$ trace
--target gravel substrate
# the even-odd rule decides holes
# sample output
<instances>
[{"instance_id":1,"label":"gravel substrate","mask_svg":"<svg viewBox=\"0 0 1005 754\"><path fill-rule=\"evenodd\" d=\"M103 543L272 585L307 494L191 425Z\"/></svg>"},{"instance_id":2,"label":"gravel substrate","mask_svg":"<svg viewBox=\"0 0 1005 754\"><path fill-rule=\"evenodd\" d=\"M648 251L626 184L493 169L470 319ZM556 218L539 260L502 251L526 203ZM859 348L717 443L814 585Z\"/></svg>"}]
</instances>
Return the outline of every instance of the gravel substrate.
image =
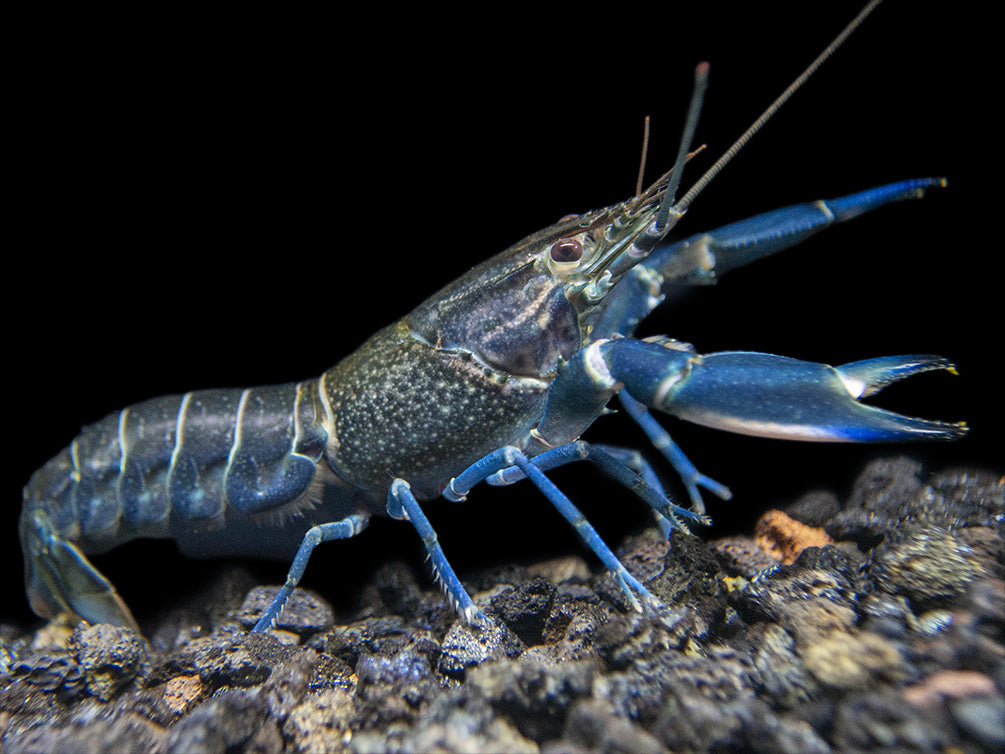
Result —
<instances>
[{"instance_id":1,"label":"gravel substrate","mask_svg":"<svg viewBox=\"0 0 1005 754\"><path fill-rule=\"evenodd\" d=\"M190 607L171 612L145 637L109 626L45 627L31 634L16 626L0 626L0 752L551 752L636 752L1001 751L1005 745L1005 486L1000 472L951 469L926 476L916 462L898 458L870 463L845 501L828 492L808 495L780 511L768 511L751 535L711 541L675 534L668 544L653 528L626 542L618 552L624 563L667 607L660 616L631 611L616 583L581 556L460 575L490 622L473 627L459 622L441 594L403 562L392 561L368 574L357 605L337 611L309 590L298 590L271 634L247 633L276 589L253 584L242 570L227 571L202 610Z\"/></svg>"}]
</instances>

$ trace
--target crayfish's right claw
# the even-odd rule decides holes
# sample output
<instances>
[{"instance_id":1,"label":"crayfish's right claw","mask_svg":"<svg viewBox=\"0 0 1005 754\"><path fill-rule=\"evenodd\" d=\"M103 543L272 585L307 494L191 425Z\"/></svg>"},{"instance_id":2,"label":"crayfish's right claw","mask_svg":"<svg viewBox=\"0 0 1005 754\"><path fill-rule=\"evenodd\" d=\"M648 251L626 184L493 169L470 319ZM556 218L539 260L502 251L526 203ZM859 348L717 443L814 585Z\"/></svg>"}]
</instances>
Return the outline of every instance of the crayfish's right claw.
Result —
<instances>
[{"instance_id":1,"label":"crayfish's right claw","mask_svg":"<svg viewBox=\"0 0 1005 754\"><path fill-rule=\"evenodd\" d=\"M40 513L30 514L25 510L20 523L21 540L25 558L25 575L26 591L33 611L42 617L55 618L61 613L69 613L93 624L106 623L140 631L132 614L109 580L95 568L77 546L56 535Z\"/></svg>"},{"instance_id":2,"label":"crayfish's right claw","mask_svg":"<svg viewBox=\"0 0 1005 754\"><path fill-rule=\"evenodd\" d=\"M888 385L912 375L934 370L956 371L952 362L938 356L891 356L850 363L837 367L768 354L748 352L722 352L696 358L688 375L668 390L661 409L690 421L738 433L805 441L874 442L959 439L968 431L966 424L924 419L899 414L859 403L857 399L875 394Z\"/></svg>"}]
</instances>

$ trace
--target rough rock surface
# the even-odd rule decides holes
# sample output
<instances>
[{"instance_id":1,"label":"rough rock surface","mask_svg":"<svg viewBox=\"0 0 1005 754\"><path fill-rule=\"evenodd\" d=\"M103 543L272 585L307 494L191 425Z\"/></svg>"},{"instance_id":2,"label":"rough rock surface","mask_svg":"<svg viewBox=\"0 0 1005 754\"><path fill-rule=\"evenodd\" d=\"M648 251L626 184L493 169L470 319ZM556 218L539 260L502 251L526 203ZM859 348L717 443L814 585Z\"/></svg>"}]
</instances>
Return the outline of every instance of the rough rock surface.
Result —
<instances>
[{"instance_id":1,"label":"rough rock surface","mask_svg":"<svg viewBox=\"0 0 1005 754\"><path fill-rule=\"evenodd\" d=\"M204 613L188 608L171 612L144 637L111 626L44 627L32 632L0 625L0 752L118 751L177 752L632 752L709 751L813 752L883 750L1001 751L1005 744L1005 492L1001 473L949 470L926 477L917 463L899 458L875 462L866 468L846 501L819 491L794 502L755 533L710 543L675 533L668 544L653 529L629 540L618 551L623 561L667 606L662 615L631 613L615 581L575 558L462 576L490 621L470 627L457 620L441 595L394 561L372 572L352 610L335 609L313 592L299 589L271 634L247 633L275 590L246 583L236 571Z\"/></svg>"}]
</instances>

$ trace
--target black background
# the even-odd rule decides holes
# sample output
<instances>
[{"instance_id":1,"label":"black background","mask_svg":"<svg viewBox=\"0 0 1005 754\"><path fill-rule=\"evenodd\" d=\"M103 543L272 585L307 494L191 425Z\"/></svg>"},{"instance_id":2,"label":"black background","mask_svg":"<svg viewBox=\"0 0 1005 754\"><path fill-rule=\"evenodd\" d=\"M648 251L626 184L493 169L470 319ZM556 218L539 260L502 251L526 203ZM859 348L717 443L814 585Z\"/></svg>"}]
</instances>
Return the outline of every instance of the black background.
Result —
<instances>
[{"instance_id":1,"label":"black background","mask_svg":"<svg viewBox=\"0 0 1005 754\"><path fill-rule=\"evenodd\" d=\"M195 389L292 381L319 374L367 337L479 261L565 214L610 204L634 192L644 115L652 115L649 178L672 164L696 62L711 61L710 88L696 139L709 147L687 174L695 179L838 32L855 9L808 4L737 10L733 4L708 4L679 11L608 9L608 14L555 23L527 17L387 17L65 18L29 26L14 119L15 198L5 297L7 389L3 616L27 621L15 524L21 488L35 468L68 444L80 427L137 400ZM664 421L697 466L734 490L733 503L709 502L721 534L747 526L759 512L819 486L844 492L868 458L906 451L934 468L973 463L1001 470L999 240L985 231L990 210L983 186L994 169L987 106L992 90L979 23L901 2L883 6L695 203L679 231L686 235L790 203L836 196L908 177L947 176L951 187L833 229L802 247L734 274L651 318L646 328L695 343L700 351L761 350L836 364L891 353L937 352L957 360L962 376L929 375L890 390L881 405L928 417L968 420L973 433L956 445L885 447L809 445L738 437ZM522 486L501 493L479 489L466 506L426 505L454 567L502 564L521 558L583 552L571 531L535 492ZM205 565L191 566L166 543L127 546L100 561L142 619L172 594L191 595ZM421 545L407 526L382 520L356 541L319 550L305 580L338 604L356 574L391 556L422 565ZM612 544L648 521L644 508L585 467L555 474ZM586 438L644 447L640 433L615 416L592 427ZM286 566L262 566L262 577L279 583Z\"/></svg>"}]
</instances>

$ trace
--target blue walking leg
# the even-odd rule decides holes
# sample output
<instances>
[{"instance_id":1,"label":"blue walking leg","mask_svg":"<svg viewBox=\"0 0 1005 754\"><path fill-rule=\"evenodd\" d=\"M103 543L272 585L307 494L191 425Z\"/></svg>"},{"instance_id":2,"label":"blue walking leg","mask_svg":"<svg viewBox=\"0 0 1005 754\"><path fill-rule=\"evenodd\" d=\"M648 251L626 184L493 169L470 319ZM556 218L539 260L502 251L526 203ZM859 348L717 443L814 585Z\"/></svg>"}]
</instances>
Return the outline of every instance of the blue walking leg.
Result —
<instances>
[{"instance_id":1,"label":"blue walking leg","mask_svg":"<svg viewBox=\"0 0 1005 754\"><path fill-rule=\"evenodd\" d=\"M322 542L348 538L360 533L368 524L368 517L354 514L336 522L322 524L312 527L305 535L289 570L285 583L265 612L253 628L253 632L265 631L272 628L283 607L302 577L311 554L316 546Z\"/></svg>"},{"instance_id":2,"label":"blue walking leg","mask_svg":"<svg viewBox=\"0 0 1005 754\"><path fill-rule=\"evenodd\" d=\"M655 488L665 491L654 469L639 451L629 448L623 448L614 446L600 445L599 447L618 459L625 465L640 475L646 483ZM666 516L655 510L653 512L657 525L666 539L669 540L672 531L676 529L681 531L684 527L676 515ZM693 517L701 523L708 526L711 522L709 518L700 514L695 510L690 510L675 506L674 514L680 511L683 516L689 518Z\"/></svg>"},{"instance_id":3,"label":"blue walking leg","mask_svg":"<svg viewBox=\"0 0 1005 754\"><path fill-rule=\"evenodd\" d=\"M438 542L437 535L420 507L407 482L401 479L395 479L392 483L387 500L387 511L393 518L410 520L422 540L423 544L429 555L435 576L441 583L446 594L455 609L467 623L471 623L483 619L483 615L466 592L446 558Z\"/></svg>"},{"instance_id":4,"label":"blue walking leg","mask_svg":"<svg viewBox=\"0 0 1005 754\"><path fill-rule=\"evenodd\" d=\"M708 525L709 521L705 516L681 507L671 502L651 467L637 452L610 446L596 445L579 440L555 448L530 459L534 466L544 472L577 461L589 461L607 475L635 493L652 507L662 530L675 528L689 532L679 518L685 518L703 525ZM492 486L508 485L527 477L519 466L512 466L479 478L479 473L486 474L486 468L476 465L462 473L463 483L468 489L483 479ZM443 494L450 500L451 487Z\"/></svg>"},{"instance_id":5,"label":"blue walking leg","mask_svg":"<svg viewBox=\"0 0 1005 754\"><path fill-rule=\"evenodd\" d=\"M651 608L659 609L662 605L622 564L579 510L544 474L523 452L516 448L506 447L489 454L453 479L443 495L449 499L457 501L462 500L473 485L499 471L510 466L517 466L545 496L564 518L571 523L584 542L598 557L612 573L633 608L642 611L642 603Z\"/></svg>"},{"instance_id":6,"label":"blue walking leg","mask_svg":"<svg viewBox=\"0 0 1005 754\"><path fill-rule=\"evenodd\" d=\"M600 444L588 446L592 449L597 449L608 454L628 469L641 477L644 482L662 495L666 499L668 508L672 507L672 512L654 508L652 512L657 525L668 540L673 529L688 531L675 513L689 517L696 516L693 512L679 507L670 502L661 482L652 467L639 452L631 449ZM519 468L514 466L500 471L487 478L486 482L493 486L509 485L526 477ZM532 458L533 463L544 472L560 464L552 462L551 457L553 450ZM591 456L584 459L577 457L569 460L590 460L596 463L596 459ZM702 517L698 523L709 524L708 519ZM623 482L627 488L633 489L635 485Z\"/></svg>"},{"instance_id":7,"label":"blue walking leg","mask_svg":"<svg viewBox=\"0 0 1005 754\"><path fill-rule=\"evenodd\" d=\"M669 435L648 411L644 405L635 399L625 390L621 390L618 394L619 399L627 412L642 429L650 440L653 446L663 454L679 474L688 492L694 510L700 513L705 513L705 506L698 487L703 487L724 500L730 500L733 494L727 487L699 472Z\"/></svg>"}]
</instances>

